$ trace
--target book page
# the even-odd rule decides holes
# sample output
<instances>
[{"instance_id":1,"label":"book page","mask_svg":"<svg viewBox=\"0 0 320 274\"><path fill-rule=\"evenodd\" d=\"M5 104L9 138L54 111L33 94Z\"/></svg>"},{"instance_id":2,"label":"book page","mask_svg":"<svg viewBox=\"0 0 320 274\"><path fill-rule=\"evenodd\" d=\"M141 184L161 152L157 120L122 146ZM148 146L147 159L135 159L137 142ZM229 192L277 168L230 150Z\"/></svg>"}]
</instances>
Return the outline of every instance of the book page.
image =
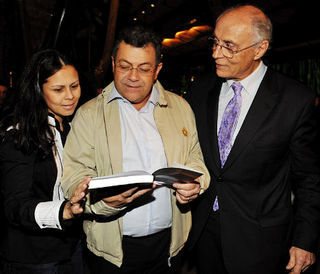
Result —
<instances>
[{"instance_id":1,"label":"book page","mask_svg":"<svg viewBox=\"0 0 320 274\"><path fill-rule=\"evenodd\" d=\"M97 177L93 178L92 179L89 184L89 190L92 189L102 188L107 187L125 185L131 184L148 183L152 183L153 181L153 175L152 175L145 171L140 170L136 170L134 171L130 171L108 176Z\"/></svg>"}]
</instances>

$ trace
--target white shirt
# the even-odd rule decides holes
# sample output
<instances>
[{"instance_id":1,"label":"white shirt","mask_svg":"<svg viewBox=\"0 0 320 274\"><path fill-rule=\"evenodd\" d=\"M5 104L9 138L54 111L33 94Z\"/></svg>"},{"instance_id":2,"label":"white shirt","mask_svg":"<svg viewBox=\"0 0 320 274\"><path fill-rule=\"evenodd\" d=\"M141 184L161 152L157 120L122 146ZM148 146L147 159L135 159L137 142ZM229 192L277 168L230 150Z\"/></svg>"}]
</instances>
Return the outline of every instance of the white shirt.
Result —
<instances>
[{"instance_id":1,"label":"white shirt","mask_svg":"<svg viewBox=\"0 0 320 274\"><path fill-rule=\"evenodd\" d=\"M56 122L54 118L48 115L48 122L51 127L53 131L54 135L55 146L52 148L57 169L57 175L55 185L53 191L53 196L52 201L41 202L36 205L34 216L35 214L35 219L38 225L41 229L50 228L62 229L59 218L59 214L60 208L62 204L65 200L62 189L60 179L61 181L63 166L62 168L62 164L63 146L60 133L56 128Z\"/></svg>"},{"instance_id":2,"label":"white shirt","mask_svg":"<svg viewBox=\"0 0 320 274\"><path fill-rule=\"evenodd\" d=\"M113 87L109 101L116 99L118 100L120 116L122 148L123 154L123 171L144 170L151 173L160 168L167 167L167 162L161 137L156 126L153 114L154 108L158 101L159 93L154 87L148 101L144 107L138 111L134 107L131 103L120 95L117 90ZM170 191L167 187L160 187L154 190L148 202L135 208L124 215L123 220L123 234L137 237L152 234L160 231L171 226L172 220L172 215Z\"/></svg>"},{"instance_id":3,"label":"white shirt","mask_svg":"<svg viewBox=\"0 0 320 274\"><path fill-rule=\"evenodd\" d=\"M268 67L261 62L255 71L248 76L244 79L240 81L243 87L241 94L242 102L241 109L237 124L235 130L234 134L231 141L233 145L235 139L238 134L246 116L254 99L258 89L265 74ZM227 80L227 81L223 83L221 89L219 99L217 127L217 134L218 134L223 114L226 107L228 103L234 95L234 92L230 85L235 81L231 80Z\"/></svg>"}]
</instances>

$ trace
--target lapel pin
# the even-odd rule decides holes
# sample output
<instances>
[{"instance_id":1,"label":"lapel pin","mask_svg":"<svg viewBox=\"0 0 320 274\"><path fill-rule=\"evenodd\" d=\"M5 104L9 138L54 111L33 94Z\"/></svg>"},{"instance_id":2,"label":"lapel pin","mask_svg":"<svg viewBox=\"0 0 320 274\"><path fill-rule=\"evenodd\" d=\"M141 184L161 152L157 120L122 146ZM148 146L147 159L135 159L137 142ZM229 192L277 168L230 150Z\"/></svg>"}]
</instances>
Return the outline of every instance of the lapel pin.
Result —
<instances>
[{"instance_id":1,"label":"lapel pin","mask_svg":"<svg viewBox=\"0 0 320 274\"><path fill-rule=\"evenodd\" d=\"M188 132L186 128L183 128L182 131L183 135L187 137L188 136Z\"/></svg>"}]
</instances>

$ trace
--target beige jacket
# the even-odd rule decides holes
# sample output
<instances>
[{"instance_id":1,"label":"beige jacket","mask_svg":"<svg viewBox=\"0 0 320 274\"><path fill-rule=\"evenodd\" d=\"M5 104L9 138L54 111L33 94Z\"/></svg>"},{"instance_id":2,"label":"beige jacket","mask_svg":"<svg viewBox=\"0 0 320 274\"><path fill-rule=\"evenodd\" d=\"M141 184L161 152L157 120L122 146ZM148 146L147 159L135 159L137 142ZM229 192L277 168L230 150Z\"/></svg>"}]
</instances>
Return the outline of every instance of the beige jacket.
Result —
<instances>
[{"instance_id":1,"label":"beige jacket","mask_svg":"<svg viewBox=\"0 0 320 274\"><path fill-rule=\"evenodd\" d=\"M76 114L64 148L64 173L62 181L62 187L66 196L69 197L79 182L86 176L104 176L122 172L122 152L120 120L117 100L107 103L114 83L110 83L100 95L80 107ZM204 175L200 177L201 189L202 193L208 187L210 180L208 171L205 166L198 139L193 112L187 102L178 95L164 90L160 83L156 81L155 86L160 91L159 103L155 106L154 115L156 124L162 139L167 160L169 166L175 163L179 163L203 172ZM90 219L84 222L84 228L87 238L87 245L90 251L118 266L122 264L123 254L121 245L122 237L122 218L115 216L124 209L116 209L108 206L102 201L90 205L90 196L88 198L84 212L89 213ZM191 212L188 205L180 206L172 192L172 238L170 248L170 257L175 256L183 247L187 239L191 226Z\"/></svg>"}]
</instances>

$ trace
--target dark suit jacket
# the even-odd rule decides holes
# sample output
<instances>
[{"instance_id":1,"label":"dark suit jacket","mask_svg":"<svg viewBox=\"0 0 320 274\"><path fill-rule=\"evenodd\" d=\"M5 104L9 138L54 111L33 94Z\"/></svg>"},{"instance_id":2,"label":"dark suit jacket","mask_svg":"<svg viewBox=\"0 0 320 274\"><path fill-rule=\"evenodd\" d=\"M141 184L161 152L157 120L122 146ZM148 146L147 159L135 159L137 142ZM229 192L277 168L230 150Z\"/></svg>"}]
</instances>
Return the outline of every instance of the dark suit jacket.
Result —
<instances>
[{"instance_id":1,"label":"dark suit jacket","mask_svg":"<svg viewBox=\"0 0 320 274\"><path fill-rule=\"evenodd\" d=\"M200 142L207 166L211 174L212 180L209 188L198 200L194 206L193 213L193 227L190 237L190 245L194 246L202 232L211 211L215 195L219 197L222 245L225 263L231 273L250 273L245 271L257 265L261 260L276 252L279 256L287 254L289 246L293 245L311 251L315 250L319 233L320 189L319 163L315 151L312 146L315 140L314 93L299 83L283 76L269 68L260 86L238 135L223 169L220 168L219 152L217 142L217 121L218 101L222 80L212 75L201 79L191 88L189 101L195 113ZM294 206L292 202L292 190L295 195Z\"/></svg>"}]
</instances>

